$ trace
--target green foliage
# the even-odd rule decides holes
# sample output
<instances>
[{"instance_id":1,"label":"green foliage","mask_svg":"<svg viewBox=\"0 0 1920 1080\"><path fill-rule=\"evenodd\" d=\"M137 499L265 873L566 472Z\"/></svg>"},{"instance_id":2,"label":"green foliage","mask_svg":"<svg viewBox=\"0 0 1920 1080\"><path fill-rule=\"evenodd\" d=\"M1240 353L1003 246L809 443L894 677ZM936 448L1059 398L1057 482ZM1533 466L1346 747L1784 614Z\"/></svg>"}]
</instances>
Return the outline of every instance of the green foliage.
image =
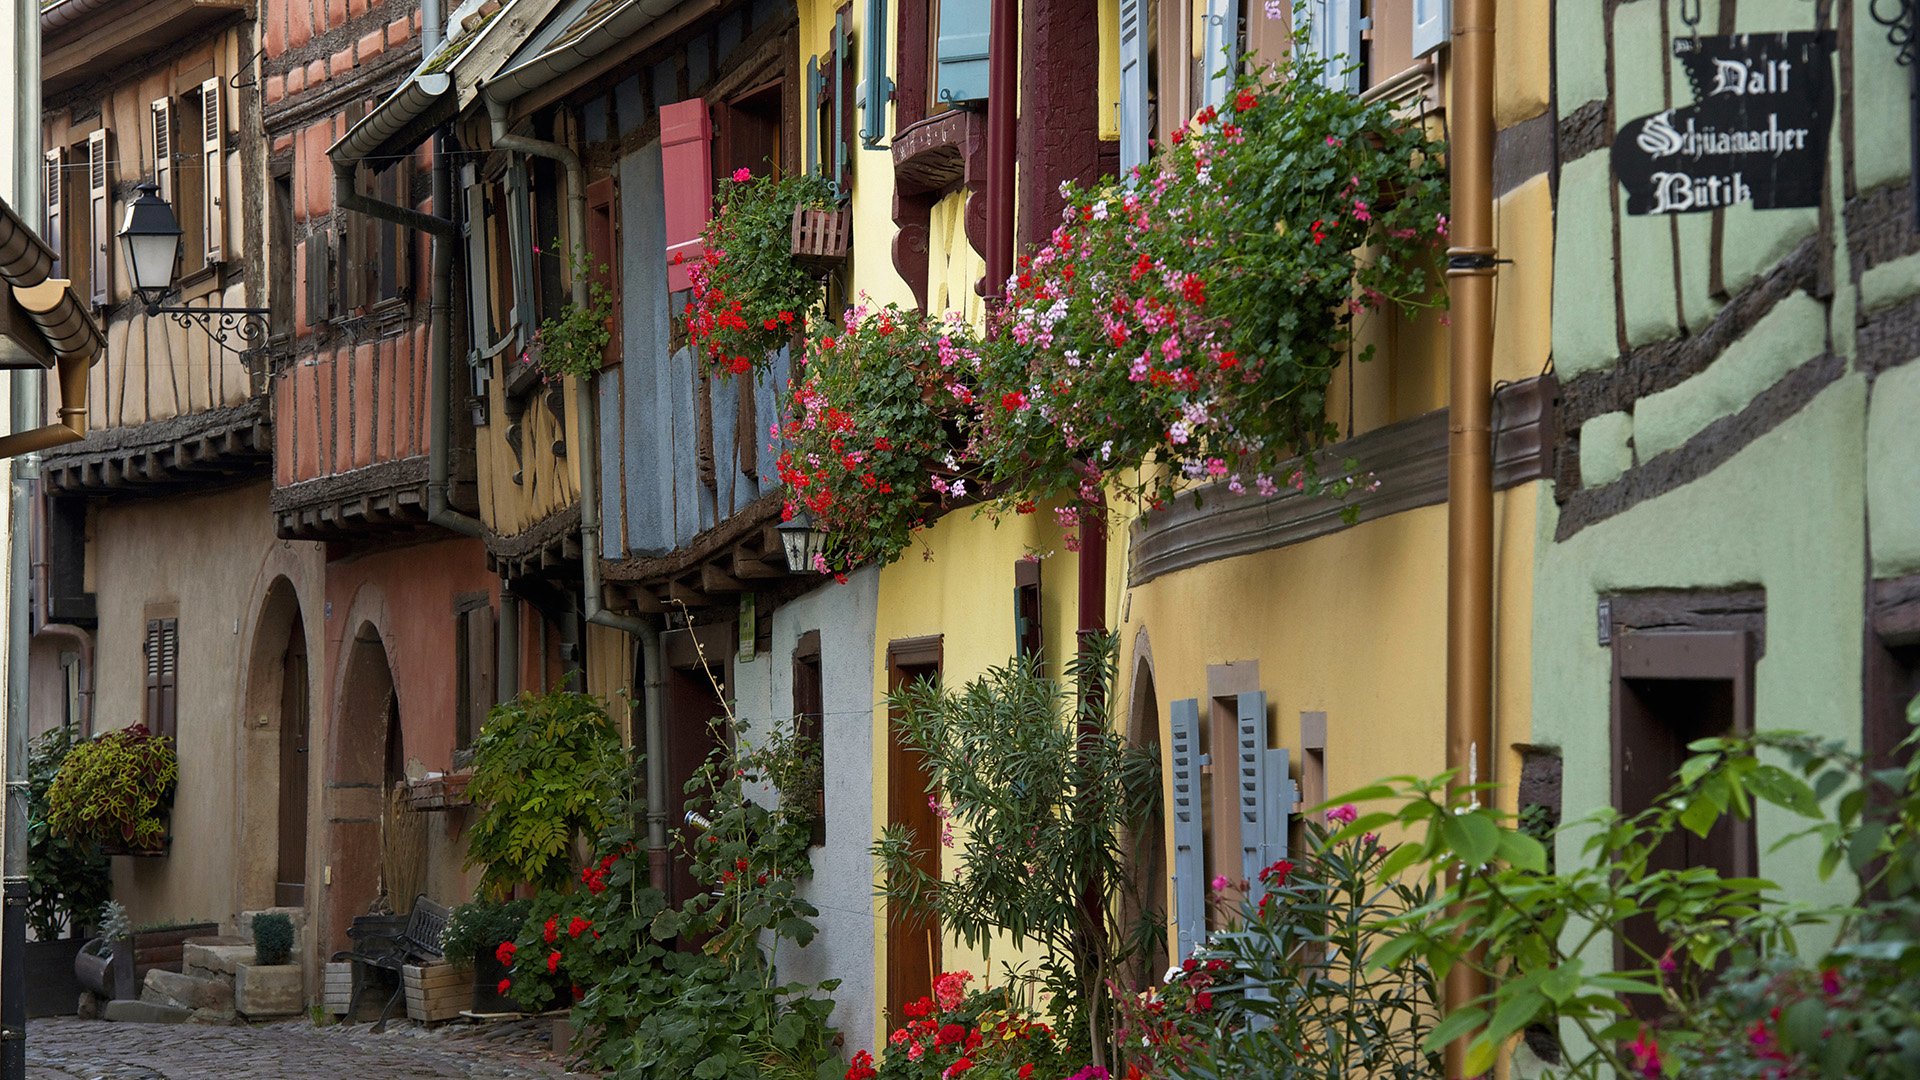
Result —
<instances>
[{"instance_id":1,"label":"green foliage","mask_svg":"<svg viewBox=\"0 0 1920 1080\"><path fill-rule=\"evenodd\" d=\"M934 978L933 993L903 1005L901 1023L889 1037L878 1059L868 1050L854 1054L844 1080L946 1080L963 1074L973 1080L1061 1080L1073 1072L1071 1050L1039 1017L1032 1001L1017 991L1017 984L968 988L973 976L968 972L943 972ZM1073 1075L1084 1079L1087 1069Z\"/></svg>"},{"instance_id":2,"label":"green foliage","mask_svg":"<svg viewBox=\"0 0 1920 1080\"><path fill-rule=\"evenodd\" d=\"M495 706L474 745L474 769L467 792L480 811L469 833L466 865L483 867L481 890L500 898L524 882L542 890L567 888L574 877L574 847L577 840L597 835L609 822L609 801L616 796L625 757L619 734L597 699L581 693L555 691L541 695L526 693L514 701Z\"/></svg>"},{"instance_id":3,"label":"green foliage","mask_svg":"<svg viewBox=\"0 0 1920 1080\"><path fill-rule=\"evenodd\" d=\"M805 511L828 535L827 552L814 569L841 573L868 562L888 562L909 546L913 532L938 516L942 504L968 496L962 428L980 362L963 328L894 304L872 309L863 304L846 309L839 323L826 322L815 328L784 408L780 435L788 444L776 464L786 492L783 520Z\"/></svg>"},{"instance_id":4,"label":"green foliage","mask_svg":"<svg viewBox=\"0 0 1920 1080\"><path fill-rule=\"evenodd\" d=\"M1161 913L1147 910L1128 871L1124 836L1139 835L1158 801L1160 785L1155 757L1115 732L1110 709L1114 647L1111 635L1101 635L1068 665L1072 689L1042 676L1038 659L1029 656L992 670L956 694L922 680L890 696L902 742L925 761L930 803L968 840L947 858L955 869L942 880L920 870L916 850L935 843L951 846L952 835L916 836L904 826L890 826L873 848L885 871L883 890L892 900L937 916L944 929L985 952L998 939L1041 949L1036 978L1052 994L1064 1028L1088 1037L1095 1066L1111 1061L1113 1017L1107 1012L1106 985L1129 957L1153 953ZM1142 915L1130 924L1123 915L1129 900Z\"/></svg>"},{"instance_id":5,"label":"green foliage","mask_svg":"<svg viewBox=\"0 0 1920 1080\"><path fill-rule=\"evenodd\" d=\"M688 338L707 369L739 376L767 367L768 355L803 330L821 295L820 284L792 258L791 222L797 207L824 208L834 205L831 190L823 178L810 174L780 178L754 177L744 168L720 182L717 209L705 228L703 258L688 267L692 290L682 318Z\"/></svg>"},{"instance_id":6,"label":"green foliage","mask_svg":"<svg viewBox=\"0 0 1920 1080\"><path fill-rule=\"evenodd\" d=\"M82 844L118 845L134 851L158 851L166 841L167 817L179 771L172 738L152 735L143 724L109 732L71 747L47 791L47 821L54 835Z\"/></svg>"},{"instance_id":7,"label":"green foliage","mask_svg":"<svg viewBox=\"0 0 1920 1080\"><path fill-rule=\"evenodd\" d=\"M1438 1011L1438 986L1430 969L1416 958L1383 969L1372 964L1388 938L1382 928L1401 915L1430 905L1437 890L1433 883L1415 880L1381 882L1378 870L1393 852L1370 835L1329 844L1329 830L1317 820L1308 820L1305 850L1264 870L1258 885L1263 894L1241 900L1226 926L1169 975L1167 984L1117 1001L1124 1020L1122 1043L1133 1049L1128 1063L1143 1076L1206 1080L1251 1076L1313 1078L1441 1076L1439 1060L1421 1045Z\"/></svg>"},{"instance_id":8,"label":"green foliage","mask_svg":"<svg viewBox=\"0 0 1920 1080\"><path fill-rule=\"evenodd\" d=\"M444 928L441 941L444 959L453 964L471 964L481 955L491 953L500 942L513 940L525 924L530 913L532 900L524 898L501 902L481 896L453 908Z\"/></svg>"},{"instance_id":9,"label":"green foliage","mask_svg":"<svg viewBox=\"0 0 1920 1080\"><path fill-rule=\"evenodd\" d=\"M708 800L709 830L690 838L695 875L707 890L674 909L649 884L643 834L644 798L618 803L579 878L582 888L566 893L542 892L512 940L497 948L512 967L504 992L530 1010L571 1002L583 1062L608 1075L639 1080L709 1077L807 1080L839 1073L835 1034L827 1023L835 983L781 983L775 963L782 944L811 941L815 911L795 891L812 871L806 853L809 755L817 762L817 750L798 746L790 739L766 738L732 752L718 750L688 786ZM781 809L767 810L750 799L747 787L764 780L775 783ZM643 770L636 764L627 789L638 791ZM686 952L675 944L698 941L698 949Z\"/></svg>"},{"instance_id":10,"label":"green foliage","mask_svg":"<svg viewBox=\"0 0 1920 1080\"><path fill-rule=\"evenodd\" d=\"M522 354L522 362L536 362L549 377L568 376L585 379L600 370L612 338L611 321L613 313L612 294L602 280L608 267L600 266L597 273L585 248L576 248L570 259L570 270L575 279L588 279L588 303L584 306L569 304L559 313L544 320L534 336L532 348Z\"/></svg>"},{"instance_id":11,"label":"green foliage","mask_svg":"<svg viewBox=\"0 0 1920 1080\"><path fill-rule=\"evenodd\" d=\"M28 880L27 921L37 940L50 940L65 933L79 933L110 898L109 862L96 844L58 834L50 821L49 793L61 766L73 745L70 729L63 727L48 731L32 742L28 763Z\"/></svg>"},{"instance_id":12,"label":"green foliage","mask_svg":"<svg viewBox=\"0 0 1920 1080\"><path fill-rule=\"evenodd\" d=\"M1423 960L1441 977L1459 963L1488 974L1492 991L1446 1016L1426 1038L1428 1050L1464 1034L1471 1037L1465 1068L1475 1075L1495 1063L1507 1038L1532 1024L1557 1024L1577 1032L1563 1076L1910 1076L1920 1050L1912 1025L1920 1010L1920 759L1910 736L1901 768L1871 770L1838 744L1786 733L1695 741L1674 785L1647 809L1627 817L1604 810L1575 823L1579 860L1566 857L1576 842L1561 830L1562 869L1549 873L1544 848L1498 811L1475 804L1475 788L1448 789L1447 778L1398 777L1345 797L1396 804L1345 827L1336 839L1392 823L1415 837L1384 860L1379 872L1435 879L1457 866L1460 876L1427 904L1380 924L1393 939L1374 953L1378 966ZM1822 877L1844 869L1860 878L1861 896L1849 906L1794 903L1767 879L1723 877L1707 866L1658 869L1652 857L1665 839L1683 830L1704 837L1727 815L1750 819L1762 803L1810 824L1779 843L1811 844ZM1624 931L1626 921L1652 912L1668 948L1656 956ZM1628 1010L1628 996L1659 1000L1665 1019L1646 1025ZM1817 957L1801 958L1797 939L1812 929L1838 943ZM1626 960L1617 966L1595 962L1618 941ZM1908 716L1920 723L1920 700Z\"/></svg>"},{"instance_id":13,"label":"green foliage","mask_svg":"<svg viewBox=\"0 0 1920 1080\"><path fill-rule=\"evenodd\" d=\"M294 928L291 918L284 913L272 912L260 912L253 915L252 924L256 959L259 964L267 966L287 964L290 960L294 943Z\"/></svg>"},{"instance_id":14,"label":"green foliage","mask_svg":"<svg viewBox=\"0 0 1920 1080\"><path fill-rule=\"evenodd\" d=\"M1341 496L1365 481L1315 454L1338 431L1328 415L1327 388L1340 364L1370 356L1351 347L1355 319L1369 312L1414 315L1445 300L1435 288L1447 227L1445 147L1423 124L1398 118L1390 101L1361 99L1324 79L1328 65L1302 38L1282 67L1241 74L1222 108L1207 107L1158 150L1139 176L1068 191L1067 215L1046 244L1022 260L1008 286L1008 319L986 353L978 447L998 490L1010 498L1073 499L1091 505L1103 491L1154 506L1192 479L1225 480L1233 490L1303 490Z\"/></svg>"}]
</instances>

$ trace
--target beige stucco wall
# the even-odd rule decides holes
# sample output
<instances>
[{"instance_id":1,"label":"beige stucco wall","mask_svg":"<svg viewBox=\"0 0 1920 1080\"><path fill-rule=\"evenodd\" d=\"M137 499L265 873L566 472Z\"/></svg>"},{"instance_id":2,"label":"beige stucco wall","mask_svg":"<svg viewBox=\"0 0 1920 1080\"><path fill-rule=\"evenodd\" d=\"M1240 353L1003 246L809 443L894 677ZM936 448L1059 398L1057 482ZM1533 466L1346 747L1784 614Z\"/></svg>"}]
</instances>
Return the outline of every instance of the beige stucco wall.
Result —
<instances>
[{"instance_id":1,"label":"beige stucco wall","mask_svg":"<svg viewBox=\"0 0 1920 1080\"><path fill-rule=\"evenodd\" d=\"M278 716L243 715L248 665L261 605L272 582L285 575L299 597L310 643L317 641L323 552L319 544L276 540L265 481L207 494L109 504L95 510L89 523L91 588L98 598L94 722L98 732L140 721L144 702L143 637L148 605L177 603L179 624L178 732L181 774L171 822L172 846L164 858L114 858L114 895L127 905L134 924L203 919L229 923L241 909L270 904L276 837ZM310 713L320 716L320 679L311 681ZM320 790L319 755L311 755L310 790ZM309 882L317 880L315 846L309 843ZM267 873L265 899L257 893L262 867ZM319 822L309 818L309 837L319 836Z\"/></svg>"}]
</instances>

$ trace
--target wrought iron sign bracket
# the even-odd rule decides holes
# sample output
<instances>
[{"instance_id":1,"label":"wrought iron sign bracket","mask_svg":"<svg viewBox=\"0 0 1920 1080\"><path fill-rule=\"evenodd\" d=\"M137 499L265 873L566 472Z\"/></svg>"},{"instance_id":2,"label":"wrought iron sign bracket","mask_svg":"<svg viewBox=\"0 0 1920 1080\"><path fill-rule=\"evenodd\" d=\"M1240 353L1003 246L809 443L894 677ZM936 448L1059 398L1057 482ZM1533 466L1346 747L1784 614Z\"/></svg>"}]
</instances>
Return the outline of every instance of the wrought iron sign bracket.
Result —
<instances>
[{"instance_id":1,"label":"wrought iron sign bracket","mask_svg":"<svg viewBox=\"0 0 1920 1080\"><path fill-rule=\"evenodd\" d=\"M192 307L184 305L151 304L144 309L149 316L165 315L182 328L198 327L220 348L244 360L265 346L271 331L271 309L264 307ZM236 349L230 342L230 337L237 337L245 345Z\"/></svg>"}]
</instances>

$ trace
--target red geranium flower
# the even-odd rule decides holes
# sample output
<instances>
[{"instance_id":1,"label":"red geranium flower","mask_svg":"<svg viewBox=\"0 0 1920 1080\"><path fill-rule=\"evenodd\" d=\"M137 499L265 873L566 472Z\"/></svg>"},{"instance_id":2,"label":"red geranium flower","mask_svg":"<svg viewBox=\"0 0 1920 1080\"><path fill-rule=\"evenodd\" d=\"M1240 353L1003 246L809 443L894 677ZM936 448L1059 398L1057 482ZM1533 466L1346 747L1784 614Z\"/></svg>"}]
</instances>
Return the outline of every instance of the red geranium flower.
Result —
<instances>
[{"instance_id":1,"label":"red geranium flower","mask_svg":"<svg viewBox=\"0 0 1920 1080\"><path fill-rule=\"evenodd\" d=\"M496 990L499 995L504 996L508 994L511 988L512 983L510 978L503 978L497 983Z\"/></svg>"},{"instance_id":2,"label":"red geranium flower","mask_svg":"<svg viewBox=\"0 0 1920 1080\"><path fill-rule=\"evenodd\" d=\"M503 941L496 948L495 955L498 962L505 966L510 966L513 962L514 956L517 951L517 945L510 941Z\"/></svg>"}]
</instances>

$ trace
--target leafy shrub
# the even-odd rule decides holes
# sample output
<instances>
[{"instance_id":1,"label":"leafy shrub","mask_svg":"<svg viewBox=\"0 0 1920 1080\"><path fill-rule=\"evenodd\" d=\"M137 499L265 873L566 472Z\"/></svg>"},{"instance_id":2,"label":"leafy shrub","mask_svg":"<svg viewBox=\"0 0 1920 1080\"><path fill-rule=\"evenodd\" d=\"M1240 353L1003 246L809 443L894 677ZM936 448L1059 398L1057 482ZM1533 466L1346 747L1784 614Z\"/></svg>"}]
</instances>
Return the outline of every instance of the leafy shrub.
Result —
<instances>
[{"instance_id":1,"label":"leafy shrub","mask_svg":"<svg viewBox=\"0 0 1920 1080\"><path fill-rule=\"evenodd\" d=\"M78 933L110 897L109 862L95 844L57 833L49 818L49 793L61 766L73 745L70 730L64 727L49 730L32 743L28 764L28 882L27 919L36 939L49 941L63 933Z\"/></svg>"},{"instance_id":2,"label":"leafy shrub","mask_svg":"<svg viewBox=\"0 0 1920 1080\"><path fill-rule=\"evenodd\" d=\"M839 322L816 327L784 408L780 434L789 444L776 461L786 491L783 521L804 511L828 534L827 550L813 569L841 573L869 562L886 563L908 547L913 532L940 514L939 506L968 497L970 480L966 474L963 417L972 404L980 359L965 329L893 304L874 309L861 305L848 308Z\"/></svg>"},{"instance_id":3,"label":"leafy shrub","mask_svg":"<svg viewBox=\"0 0 1920 1080\"><path fill-rule=\"evenodd\" d=\"M284 913L272 912L262 912L254 914L251 925L254 939L256 960L260 965L270 966L287 964L290 960L294 943L294 928L291 918Z\"/></svg>"},{"instance_id":4,"label":"leafy shrub","mask_svg":"<svg viewBox=\"0 0 1920 1080\"><path fill-rule=\"evenodd\" d=\"M47 791L47 822L55 834L78 842L117 845L136 851L158 851L166 842L167 817L178 776L178 764L171 737L153 736L143 724L103 734L71 747Z\"/></svg>"},{"instance_id":5,"label":"leafy shrub","mask_svg":"<svg viewBox=\"0 0 1920 1080\"><path fill-rule=\"evenodd\" d=\"M542 890L569 888L574 876L574 845L579 838L595 836L608 822L609 802L616 795L625 756L619 733L596 698L564 690L540 695L526 693L514 701L495 706L474 745L474 768L467 792L480 811L469 833L466 865L483 867L481 890L502 898L515 886L524 882Z\"/></svg>"},{"instance_id":6,"label":"leafy shrub","mask_svg":"<svg viewBox=\"0 0 1920 1080\"><path fill-rule=\"evenodd\" d=\"M971 972L942 972L934 980L934 993L903 1005L904 1022L892 1032L878 1057L868 1051L857 1052L845 1074L846 1080L947 1080L963 1074L974 1080L1059 1080L1073 1073L1071 1049L1038 1016L1031 1003L1018 995L1010 984L970 990ZM1079 1075L1090 1076L1093 1070L1081 1070Z\"/></svg>"},{"instance_id":7,"label":"leafy shrub","mask_svg":"<svg viewBox=\"0 0 1920 1080\"><path fill-rule=\"evenodd\" d=\"M703 257L688 267L692 290L683 314L687 336L705 368L740 376L767 366L768 355L802 331L821 294L820 284L792 258L791 222L796 208L832 206L831 190L823 178L810 174L780 178L754 177L744 167L720 182L717 208L705 227Z\"/></svg>"},{"instance_id":8,"label":"leafy shrub","mask_svg":"<svg viewBox=\"0 0 1920 1080\"><path fill-rule=\"evenodd\" d=\"M450 963L464 965L473 963L479 956L492 952L500 942L512 940L526 923L533 901L523 898L501 902L482 896L452 909L443 932L441 942L444 958Z\"/></svg>"},{"instance_id":9,"label":"leafy shrub","mask_svg":"<svg viewBox=\"0 0 1920 1080\"><path fill-rule=\"evenodd\" d=\"M1439 1077L1441 1063L1421 1045L1438 1009L1438 987L1428 966L1413 959L1387 969L1373 966L1386 921L1430 905L1437 888L1430 882L1379 880L1378 871L1392 851L1371 834L1328 844L1328 829L1309 819L1305 849L1266 868L1236 905L1227 926L1169 973L1165 985L1118 998L1131 1076L1193 1080L1248 1076L1325 1077ZM1331 811L1332 822L1352 820L1352 807ZM1225 907L1223 894L1215 892L1215 904Z\"/></svg>"},{"instance_id":10,"label":"leafy shrub","mask_svg":"<svg viewBox=\"0 0 1920 1080\"><path fill-rule=\"evenodd\" d=\"M571 259L571 274L588 279L588 302L584 307L569 303L557 314L545 319L535 333L530 349L522 354L522 362L536 362L548 376L590 377L602 367L612 336L611 323L613 308L611 292L595 274L589 254L583 248L576 249ZM601 266L598 271L604 275L607 267Z\"/></svg>"},{"instance_id":11,"label":"leafy shrub","mask_svg":"<svg viewBox=\"0 0 1920 1080\"><path fill-rule=\"evenodd\" d=\"M1036 978L1052 995L1062 1025L1089 1039L1093 1065L1112 1064L1113 1018L1107 1010L1106 979L1129 958L1158 948L1159 913L1146 908L1128 871L1124 836L1138 835L1157 803L1161 785L1154 756L1115 733L1110 711L1114 648L1111 635L1100 635L1068 664L1072 689L1041 676L1039 660L1029 655L990 672L955 694L922 680L890 697L902 742L924 760L937 810L970 838L952 860L959 865L942 880L920 870L915 851L921 845L953 843L950 835L916 837L905 826L889 826L873 848L885 871L884 890L891 900L930 913L969 946L985 947L998 937L1042 949ZM1124 919L1125 901L1142 914L1134 924Z\"/></svg>"}]
</instances>

